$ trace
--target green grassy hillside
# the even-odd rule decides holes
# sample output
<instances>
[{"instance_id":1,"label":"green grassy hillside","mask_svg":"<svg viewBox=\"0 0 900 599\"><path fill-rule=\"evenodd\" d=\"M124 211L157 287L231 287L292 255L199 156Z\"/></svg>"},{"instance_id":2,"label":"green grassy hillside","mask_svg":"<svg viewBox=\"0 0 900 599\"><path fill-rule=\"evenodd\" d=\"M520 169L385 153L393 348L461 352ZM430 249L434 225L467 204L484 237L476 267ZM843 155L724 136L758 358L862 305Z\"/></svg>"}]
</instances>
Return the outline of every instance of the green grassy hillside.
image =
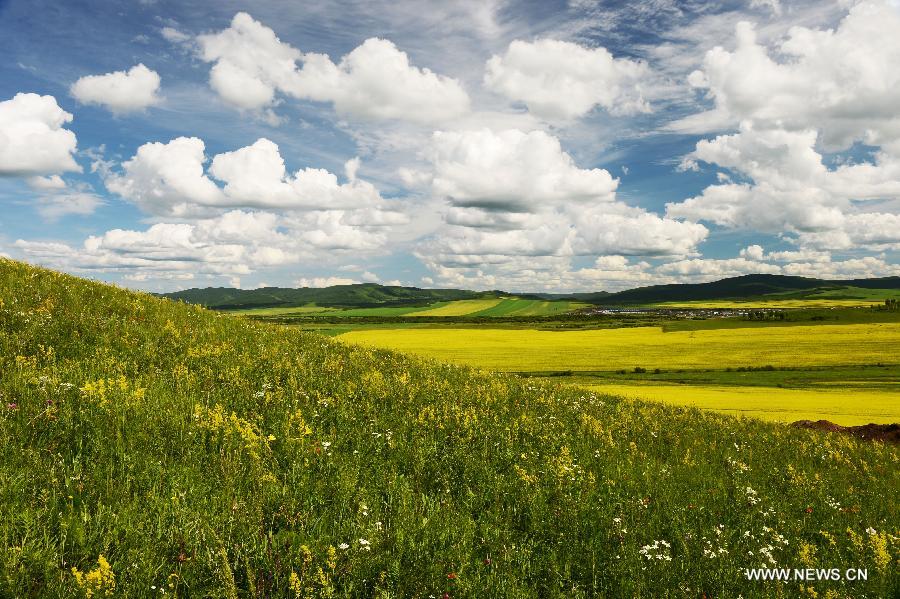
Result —
<instances>
[{"instance_id":1,"label":"green grassy hillside","mask_svg":"<svg viewBox=\"0 0 900 599\"><path fill-rule=\"evenodd\" d=\"M865 300L877 302L900 295L900 277L836 281L799 277L760 274L735 277L707 283L659 285L632 289L611 294L603 291L591 293L513 295L498 291L479 292L453 289L422 289L413 287L385 286L371 283L295 289L270 287L248 290L229 288L195 288L161 295L168 298L222 310L277 309L299 307L333 307L363 310L363 313L345 315L397 315L430 310L430 305L443 302L503 300L473 316L544 316L558 314L591 304L612 305L640 305L719 300L737 300L741 301L767 299L782 300Z\"/></svg>"},{"instance_id":2,"label":"green grassy hillside","mask_svg":"<svg viewBox=\"0 0 900 599\"><path fill-rule=\"evenodd\" d=\"M321 306L375 308L387 305L399 306L406 305L424 305L432 302L471 299L489 295L488 293L451 289L422 289L413 287L385 286L372 283L337 285L324 288L277 288L271 287L249 290L229 288L195 288L162 295L168 298L217 309L236 309L301 306L312 303Z\"/></svg>"},{"instance_id":3,"label":"green grassy hillside","mask_svg":"<svg viewBox=\"0 0 900 599\"><path fill-rule=\"evenodd\" d=\"M796 596L799 583L749 583L742 568L762 566L868 568L868 582L809 582L821 596L891 596L900 592L896 563L900 553L899 469L897 447L672 407L624 401L576 390L349 346L315 335L226 316L0 259L0 597L171 596L186 597L535 597Z\"/></svg>"},{"instance_id":4,"label":"green grassy hillside","mask_svg":"<svg viewBox=\"0 0 900 599\"><path fill-rule=\"evenodd\" d=\"M606 305L636 305L681 302L721 300L798 299L858 299L880 301L900 295L900 277L888 277L868 279L840 280L828 280L791 276L763 274L750 274L706 283L657 285L631 289L611 294L606 292L551 296L556 299L569 298L590 303Z\"/></svg>"}]
</instances>

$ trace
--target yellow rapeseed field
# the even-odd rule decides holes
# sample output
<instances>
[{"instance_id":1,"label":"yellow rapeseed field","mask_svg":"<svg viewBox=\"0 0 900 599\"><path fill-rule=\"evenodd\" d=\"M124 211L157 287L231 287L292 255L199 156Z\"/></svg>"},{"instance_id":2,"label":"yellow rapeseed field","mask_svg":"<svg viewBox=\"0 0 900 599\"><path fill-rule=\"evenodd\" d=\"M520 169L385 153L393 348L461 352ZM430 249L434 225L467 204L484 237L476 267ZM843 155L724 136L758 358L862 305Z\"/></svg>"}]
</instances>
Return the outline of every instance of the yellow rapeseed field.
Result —
<instances>
[{"instance_id":1,"label":"yellow rapeseed field","mask_svg":"<svg viewBox=\"0 0 900 599\"><path fill-rule=\"evenodd\" d=\"M890 423L900 421L900 400L896 392L873 390L843 390L835 389L823 390L785 389L773 387L705 386L670 384L604 384L586 386L593 391L625 397L652 400L671 404L688 406L735 415L753 417L776 422L792 422L803 419L816 420L824 418L844 426L850 426L871 423Z\"/></svg>"},{"instance_id":2,"label":"yellow rapeseed field","mask_svg":"<svg viewBox=\"0 0 900 599\"><path fill-rule=\"evenodd\" d=\"M900 358L900 324L894 323L853 325L825 325L728 329L666 332L656 327L556 332L552 331L501 329L434 329L362 330L346 333L340 338L350 343L387 348L495 370L518 372L564 371L610 371L635 368L694 369L759 366L794 367L896 363Z\"/></svg>"},{"instance_id":3,"label":"yellow rapeseed field","mask_svg":"<svg viewBox=\"0 0 900 599\"><path fill-rule=\"evenodd\" d=\"M427 310L420 311L410 314L410 316L463 316L491 308L499 304L503 300L498 297L493 299L479 299L454 301L446 305Z\"/></svg>"}]
</instances>

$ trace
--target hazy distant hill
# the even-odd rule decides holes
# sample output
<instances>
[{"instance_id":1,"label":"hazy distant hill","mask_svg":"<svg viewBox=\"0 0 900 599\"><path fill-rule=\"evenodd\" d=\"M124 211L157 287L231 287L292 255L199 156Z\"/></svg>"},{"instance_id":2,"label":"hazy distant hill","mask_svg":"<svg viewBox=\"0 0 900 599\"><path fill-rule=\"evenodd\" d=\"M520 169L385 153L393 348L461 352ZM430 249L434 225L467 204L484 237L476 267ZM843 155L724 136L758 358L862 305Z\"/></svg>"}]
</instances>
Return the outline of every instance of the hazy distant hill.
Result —
<instances>
[{"instance_id":1,"label":"hazy distant hill","mask_svg":"<svg viewBox=\"0 0 900 599\"><path fill-rule=\"evenodd\" d=\"M891 277L875 279L829 280L801 277L765 274L751 274L707 283L659 285L633 289L611 294L602 294L595 299L579 298L583 301L608 304L623 303L637 304L676 301L686 301L728 299L742 299L777 294L785 294L794 292L832 289L836 291L849 287L873 289L900 289L900 277Z\"/></svg>"},{"instance_id":2,"label":"hazy distant hill","mask_svg":"<svg viewBox=\"0 0 900 599\"><path fill-rule=\"evenodd\" d=\"M764 274L751 274L707 283L658 285L611 293L603 291L565 294L511 294L498 291L481 292L452 289L423 289L414 287L386 286L371 283L333 286L325 288L306 288L296 289L271 287L249 290L226 288L191 289L162 295L169 298L202 305L216 309L234 309L256 307L299 306L307 304L338 307L367 307L408 305L506 295L554 300L571 300L604 305L657 303L661 302L756 298L775 294L799 297L808 292L822 293L830 291L846 296L853 289L900 289L900 277L842 280L827 280L812 278Z\"/></svg>"},{"instance_id":3,"label":"hazy distant hill","mask_svg":"<svg viewBox=\"0 0 900 599\"><path fill-rule=\"evenodd\" d=\"M764 274L752 274L705 283L657 285L632 289L614 293L574 294L556 297L573 299L598 304L636 304L679 301L689 301L727 299L744 299L776 294L784 294L808 291L840 290L850 287L873 289L900 289L900 277L844 280L829 280L791 276Z\"/></svg>"}]
</instances>

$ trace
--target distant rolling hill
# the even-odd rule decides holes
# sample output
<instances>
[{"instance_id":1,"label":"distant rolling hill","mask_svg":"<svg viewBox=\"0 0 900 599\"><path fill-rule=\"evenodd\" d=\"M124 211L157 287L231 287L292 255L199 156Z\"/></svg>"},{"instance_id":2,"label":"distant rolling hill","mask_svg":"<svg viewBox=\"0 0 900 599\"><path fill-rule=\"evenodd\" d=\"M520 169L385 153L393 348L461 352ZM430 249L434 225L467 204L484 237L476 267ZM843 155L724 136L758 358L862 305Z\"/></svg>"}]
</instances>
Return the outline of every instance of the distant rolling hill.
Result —
<instances>
[{"instance_id":1,"label":"distant rolling hill","mask_svg":"<svg viewBox=\"0 0 900 599\"><path fill-rule=\"evenodd\" d=\"M490 292L477 292L453 289L422 289L413 287L387 286L370 283L339 285L322 288L286 288L268 287L249 290L230 288L195 288L161 295L168 298L221 310L272 307L291 307L312 304L325 307L360 308L411 305L425 305L435 302L474 299L496 295Z\"/></svg>"},{"instance_id":2,"label":"distant rolling hill","mask_svg":"<svg viewBox=\"0 0 900 599\"><path fill-rule=\"evenodd\" d=\"M842 291L849 287L869 289L900 289L900 277L891 277L870 279L830 280L791 276L764 274L751 274L707 283L658 285L632 289L610 294L602 292L595 294L571 294L570 298L589 303L610 305L621 304L642 304L681 301L690 301L758 298L762 296L785 295L800 297L806 292Z\"/></svg>"},{"instance_id":3,"label":"distant rolling hill","mask_svg":"<svg viewBox=\"0 0 900 599\"><path fill-rule=\"evenodd\" d=\"M222 310L273 307L291 307L312 304L325 307L362 308L419 305L450 301L495 298L502 296L535 299L576 301L597 305L636 305L675 302L722 300L740 300L765 297L792 299L800 299L813 296L820 299L830 297L850 299L868 297L871 290L897 290L900 295L900 277L836 280L765 274L752 274L705 283L657 285L610 293L604 291L566 294L513 294L496 291L481 292L455 289L423 289L414 287L386 286L371 283L295 289L269 287L250 290L227 288L190 289L161 295L168 298Z\"/></svg>"}]
</instances>

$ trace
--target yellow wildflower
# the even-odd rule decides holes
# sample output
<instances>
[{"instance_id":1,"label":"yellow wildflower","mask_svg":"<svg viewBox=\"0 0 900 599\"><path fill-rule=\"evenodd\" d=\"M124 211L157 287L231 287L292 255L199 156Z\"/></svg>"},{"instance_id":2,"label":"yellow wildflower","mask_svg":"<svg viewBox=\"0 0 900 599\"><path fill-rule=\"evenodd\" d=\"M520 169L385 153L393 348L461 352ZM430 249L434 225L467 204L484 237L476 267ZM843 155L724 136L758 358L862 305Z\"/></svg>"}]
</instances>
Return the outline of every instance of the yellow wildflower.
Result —
<instances>
[{"instance_id":1,"label":"yellow wildflower","mask_svg":"<svg viewBox=\"0 0 900 599\"><path fill-rule=\"evenodd\" d=\"M114 593L116 586L114 573L109 563L101 553L98 557L97 563L98 567L86 573L80 571L74 567L71 570L77 585L88 599L96 596L110 596Z\"/></svg>"}]
</instances>

